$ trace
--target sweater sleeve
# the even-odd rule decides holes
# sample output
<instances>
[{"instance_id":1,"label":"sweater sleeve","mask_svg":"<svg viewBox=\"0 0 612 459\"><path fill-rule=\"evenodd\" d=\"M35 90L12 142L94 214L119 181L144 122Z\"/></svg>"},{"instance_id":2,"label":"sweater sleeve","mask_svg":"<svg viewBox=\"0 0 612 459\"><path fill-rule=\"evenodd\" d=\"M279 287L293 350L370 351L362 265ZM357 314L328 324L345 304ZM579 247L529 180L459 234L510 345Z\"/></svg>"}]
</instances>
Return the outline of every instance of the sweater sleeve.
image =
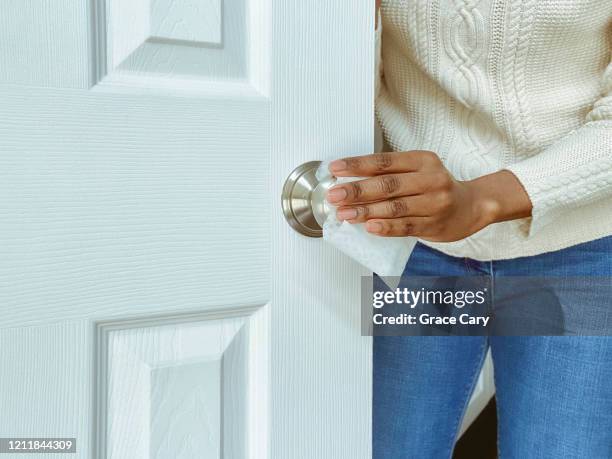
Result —
<instances>
[{"instance_id":1,"label":"sweater sleeve","mask_svg":"<svg viewBox=\"0 0 612 459\"><path fill-rule=\"evenodd\" d=\"M514 173L525 189L533 205L532 217L527 230L528 238L537 233L544 227L554 222L556 218L564 213L599 200L612 198L612 62L604 72L602 97L596 101L581 127L554 143L541 153L505 168Z\"/></svg>"}]
</instances>

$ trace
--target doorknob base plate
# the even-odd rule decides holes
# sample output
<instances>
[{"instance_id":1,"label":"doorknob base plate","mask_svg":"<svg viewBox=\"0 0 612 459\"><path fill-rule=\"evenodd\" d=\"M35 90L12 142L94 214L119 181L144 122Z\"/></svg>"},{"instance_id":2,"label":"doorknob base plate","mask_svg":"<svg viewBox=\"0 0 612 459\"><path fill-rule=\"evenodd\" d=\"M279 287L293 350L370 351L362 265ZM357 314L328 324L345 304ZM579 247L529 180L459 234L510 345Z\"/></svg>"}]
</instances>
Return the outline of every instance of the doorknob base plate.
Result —
<instances>
[{"instance_id":1,"label":"doorknob base plate","mask_svg":"<svg viewBox=\"0 0 612 459\"><path fill-rule=\"evenodd\" d=\"M323 236L322 226L329 212L329 207L325 199L326 192L334 183L332 179L320 182L316 176L316 172L320 165L321 161L312 161L301 165L291 172L284 185L282 192L282 207L285 218L291 227L299 233L308 237L319 238Z\"/></svg>"}]
</instances>

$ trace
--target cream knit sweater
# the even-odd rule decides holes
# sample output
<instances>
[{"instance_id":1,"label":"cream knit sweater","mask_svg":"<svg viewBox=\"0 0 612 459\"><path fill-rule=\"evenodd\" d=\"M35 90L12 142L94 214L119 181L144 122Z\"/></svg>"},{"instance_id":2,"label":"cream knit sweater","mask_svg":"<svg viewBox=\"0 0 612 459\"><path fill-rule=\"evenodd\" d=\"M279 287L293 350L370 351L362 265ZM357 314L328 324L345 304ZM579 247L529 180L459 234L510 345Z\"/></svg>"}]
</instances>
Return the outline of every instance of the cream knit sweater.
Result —
<instances>
[{"instance_id":1,"label":"cream knit sweater","mask_svg":"<svg viewBox=\"0 0 612 459\"><path fill-rule=\"evenodd\" d=\"M484 260L515 258L556 250L612 234L612 0L382 0L381 80L377 92L377 116L389 149L396 151L421 149L437 152L456 179L465 180L503 169L511 170L524 186L533 203L533 218L492 225L462 241L450 243L425 243L451 255Z\"/></svg>"}]
</instances>

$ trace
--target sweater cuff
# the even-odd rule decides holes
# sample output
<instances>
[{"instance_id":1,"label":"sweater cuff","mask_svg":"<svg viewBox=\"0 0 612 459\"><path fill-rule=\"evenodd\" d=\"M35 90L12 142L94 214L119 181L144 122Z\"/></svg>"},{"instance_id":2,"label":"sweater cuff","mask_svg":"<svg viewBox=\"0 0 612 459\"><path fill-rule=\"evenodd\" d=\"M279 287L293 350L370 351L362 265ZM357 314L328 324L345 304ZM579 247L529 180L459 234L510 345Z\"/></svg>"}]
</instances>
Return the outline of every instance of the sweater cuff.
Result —
<instances>
[{"instance_id":1,"label":"sweater cuff","mask_svg":"<svg viewBox=\"0 0 612 459\"><path fill-rule=\"evenodd\" d=\"M607 120L589 123L578 129L551 146L543 152L505 168L514 174L523 186L533 204L532 217L523 221L520 226L527 237L532 237L565 213L581 206L587 205L597 200L612 197L612 121Z\"/></svg>"}]
</instances>

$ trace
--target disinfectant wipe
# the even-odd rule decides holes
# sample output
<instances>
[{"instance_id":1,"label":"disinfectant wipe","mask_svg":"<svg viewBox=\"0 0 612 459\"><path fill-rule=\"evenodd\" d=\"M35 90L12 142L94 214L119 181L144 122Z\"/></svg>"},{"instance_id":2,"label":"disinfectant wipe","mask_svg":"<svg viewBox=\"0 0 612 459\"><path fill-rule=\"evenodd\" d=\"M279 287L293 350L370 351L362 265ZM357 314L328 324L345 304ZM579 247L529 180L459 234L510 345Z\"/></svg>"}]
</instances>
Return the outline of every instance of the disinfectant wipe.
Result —
<instances>
[{"instance_id":1,"label":"disinfectant wipe","mask_svg":"<svg viewBox=\"0 0 612 459\"><path fill-rule=\"evenodd\" d=\"M323 225L323 236L324 240L375 273L381 276L401 276L407 261L416 243L416 239L411 237L383 237L374 235L366 231L364 224L352 224L338 221L336 217L336 210L334 206L329 206L331 209ZM319 181L329 179L332 175L329 170L329 161L324 161L317 171L316 175ZM344 183L363 179L358 177L338 178L336 183Z\"/></svg>"}]
</instances>

